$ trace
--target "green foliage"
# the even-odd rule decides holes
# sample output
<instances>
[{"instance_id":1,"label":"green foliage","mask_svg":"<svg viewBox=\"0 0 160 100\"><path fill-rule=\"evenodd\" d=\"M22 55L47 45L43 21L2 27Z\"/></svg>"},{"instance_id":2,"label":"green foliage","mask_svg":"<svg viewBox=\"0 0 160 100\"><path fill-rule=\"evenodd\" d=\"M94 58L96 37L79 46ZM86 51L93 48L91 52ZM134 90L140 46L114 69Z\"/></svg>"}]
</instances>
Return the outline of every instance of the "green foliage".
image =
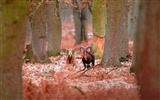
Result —
<instances>
[{"instance_id":1,"label":"green foliage","mask_svg":"<svg viewBox=\"0 0 160 100\"><path fill-rule=\"evenodd\" d=\"M24 60L30 59L29 58L29 51L28 49L23 59Z\"/></svg>"}]
</instances>

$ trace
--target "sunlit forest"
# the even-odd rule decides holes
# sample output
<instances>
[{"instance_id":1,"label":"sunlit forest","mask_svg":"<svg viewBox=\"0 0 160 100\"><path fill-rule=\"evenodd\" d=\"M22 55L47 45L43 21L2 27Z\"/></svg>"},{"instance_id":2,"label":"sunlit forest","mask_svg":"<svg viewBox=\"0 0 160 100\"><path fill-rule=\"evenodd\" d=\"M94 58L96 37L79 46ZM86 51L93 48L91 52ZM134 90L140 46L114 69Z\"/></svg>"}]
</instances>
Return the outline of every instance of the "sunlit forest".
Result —
<instances>
[{"instance_id":1,"label":"sunlit forest","mask_svg":"<svg viewBox=\"0 0 160 100\"><path fill-rule=\"evenodd\" d=\"M0 100L160 100L160 0L1 0L0 3L0 66Z\"/></svg>"}]
</instances>

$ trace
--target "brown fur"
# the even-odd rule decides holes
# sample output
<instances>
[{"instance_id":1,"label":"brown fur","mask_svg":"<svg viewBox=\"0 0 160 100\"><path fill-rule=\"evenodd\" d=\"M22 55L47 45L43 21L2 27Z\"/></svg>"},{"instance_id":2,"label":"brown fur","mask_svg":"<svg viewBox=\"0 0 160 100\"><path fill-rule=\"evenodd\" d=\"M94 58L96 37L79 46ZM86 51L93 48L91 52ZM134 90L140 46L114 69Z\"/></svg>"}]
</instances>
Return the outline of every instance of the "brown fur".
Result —
<instances>
[{"instance_id":1,"label":"brown fur","mask_svg":"<svg viewBox=\"0 0 160 100\"><path fill-rule=\"evenodd\" d=\"M68 55L66 61L67 64L73 64L73 68L75 65L75 59L74 55Z\"/></svg>"},{"instance_id":2,"label":"brown fur","mask_svg":"<svg viewBox=\"0 0 160 100\"><path fill-rule=\"evenodd\" d=\"M67 57L67 64L72 64L76 61L75 60L73 55L70 56L69 54Z\"/></svg>"},{"instance_id":3,"label":"brown fur","mask_svg":"<svg viewBox=\"0 0 160 100\"><path fill-rule=\"evenodd\" d=\"M83 59L88 60L90 60L90 55L88 54L84 55L83 54Z\"/></svg>"}]
</instances>

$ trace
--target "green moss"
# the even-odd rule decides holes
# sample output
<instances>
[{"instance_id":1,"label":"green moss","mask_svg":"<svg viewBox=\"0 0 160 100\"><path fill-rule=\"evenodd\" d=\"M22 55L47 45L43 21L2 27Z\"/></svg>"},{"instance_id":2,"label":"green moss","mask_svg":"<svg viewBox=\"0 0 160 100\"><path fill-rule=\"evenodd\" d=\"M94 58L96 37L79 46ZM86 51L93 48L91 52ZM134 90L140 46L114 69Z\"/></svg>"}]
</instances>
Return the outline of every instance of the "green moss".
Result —
<instances>
[{"instance_id":1,"label":"green moss","mask_svg":"<svg viewBox=\"0 0 160 100\"><path fill-rule=\"evenodd\" d=\"M96 59L101 58L102 58L102 53L98 47L98 45L94 42L93 41L91 48L92 48L92 52L93 52L96 58Z\"/></svg>"},{"instance_id":2,"label":"green moss","mask_svg":"<svg viewBox=\"0 0 160 100\"><path fill-rule=\"evenodd\" d=\"M25 60L29 59L29 52L28 49L23 59Z\"/></svg>"},{"instance_id":3,"label":"green moss","mask_svg":"<svg viewBox=\"0 0 160 100\"><path fill-rule=\"evenodd\" d=\"M28 3L27 5L27 0L12 0L12 2L11 2L7 0L3 0L2 3L3 7L2 8L2 17L0 19L2 20L2 24L0 28L1 28L0 35L0 39L3 43L4 45L1 46L2 52L2 58L5 58L9 55L7 54L11 54L12 50L13 49L17 47L15 42L12 41L16 41L17 37L18 39L20 35L18 34L26 34L24 33L20 33L21 27L23 27L23 26L26 21L25 18L26 20L27 14L27 9ZM4 41L6 42L3 42Z\"/></svg>"},{"instance_id":4,"label":"green moss","mask_svg":"<svg viewBox=\"0 0 160 100\"><path fill-rule=\"evenodd\" d=\"M98 36L100 37L104 37L105 36L105 32L106 26L105 28L106 20L106 1L104 0L94 0L93 13L93 33Z\"/></svg>"}]
</instances>

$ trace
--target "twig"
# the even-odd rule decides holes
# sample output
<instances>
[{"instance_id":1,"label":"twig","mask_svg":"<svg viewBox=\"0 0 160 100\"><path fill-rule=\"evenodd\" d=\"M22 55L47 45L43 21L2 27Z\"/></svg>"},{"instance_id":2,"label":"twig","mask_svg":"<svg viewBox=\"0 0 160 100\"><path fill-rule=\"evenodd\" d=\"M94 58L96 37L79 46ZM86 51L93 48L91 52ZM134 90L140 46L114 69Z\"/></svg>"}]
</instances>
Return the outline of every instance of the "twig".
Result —
<instances>
[{"instance_id":1,"label":"twig","mask_svg":"<svg viewBox=\"0 0 160 100\"><path fill-rule=\"evenodd\" d=\"M98 64L94 66L89 68L86 70L84 70L86 71L82 70L75 72L78 73L82 71L84 71L81 75L80 76L84 74L86 72L92 68L92 69L97 66L101 64Z\"/></svg>"},{"instance_id":2,"label":"twig","mask_svg":"<svg viewBox=\"0 0 160 100\"><path fill-rule=\"evenodd\" d=\"M38 9L42 4L43 3L39 3L39 4L33 12L32 13L31 12L29 16L33 16Z\"/></svg>"},{"instance_id":3,"label":"twig","mask_svg":"<svg viewBox=\"0 0 160 100\"><path fill-rule=\"evenodd\" d=\"M120 67L115 67L117 68L112 69L105 74L107 74L113 71L114 70L118 69Z\"/></svg>"},{"instance_id":4,"label":"twig","mask_svg":"<svg viewBox=\"0 0 160 100\"><path fill-rule=\"evenodd\" d=\"M76 86L70 86L78 90L82 95L86 97L83 91Z\"/></svg>"}]
</instances>

